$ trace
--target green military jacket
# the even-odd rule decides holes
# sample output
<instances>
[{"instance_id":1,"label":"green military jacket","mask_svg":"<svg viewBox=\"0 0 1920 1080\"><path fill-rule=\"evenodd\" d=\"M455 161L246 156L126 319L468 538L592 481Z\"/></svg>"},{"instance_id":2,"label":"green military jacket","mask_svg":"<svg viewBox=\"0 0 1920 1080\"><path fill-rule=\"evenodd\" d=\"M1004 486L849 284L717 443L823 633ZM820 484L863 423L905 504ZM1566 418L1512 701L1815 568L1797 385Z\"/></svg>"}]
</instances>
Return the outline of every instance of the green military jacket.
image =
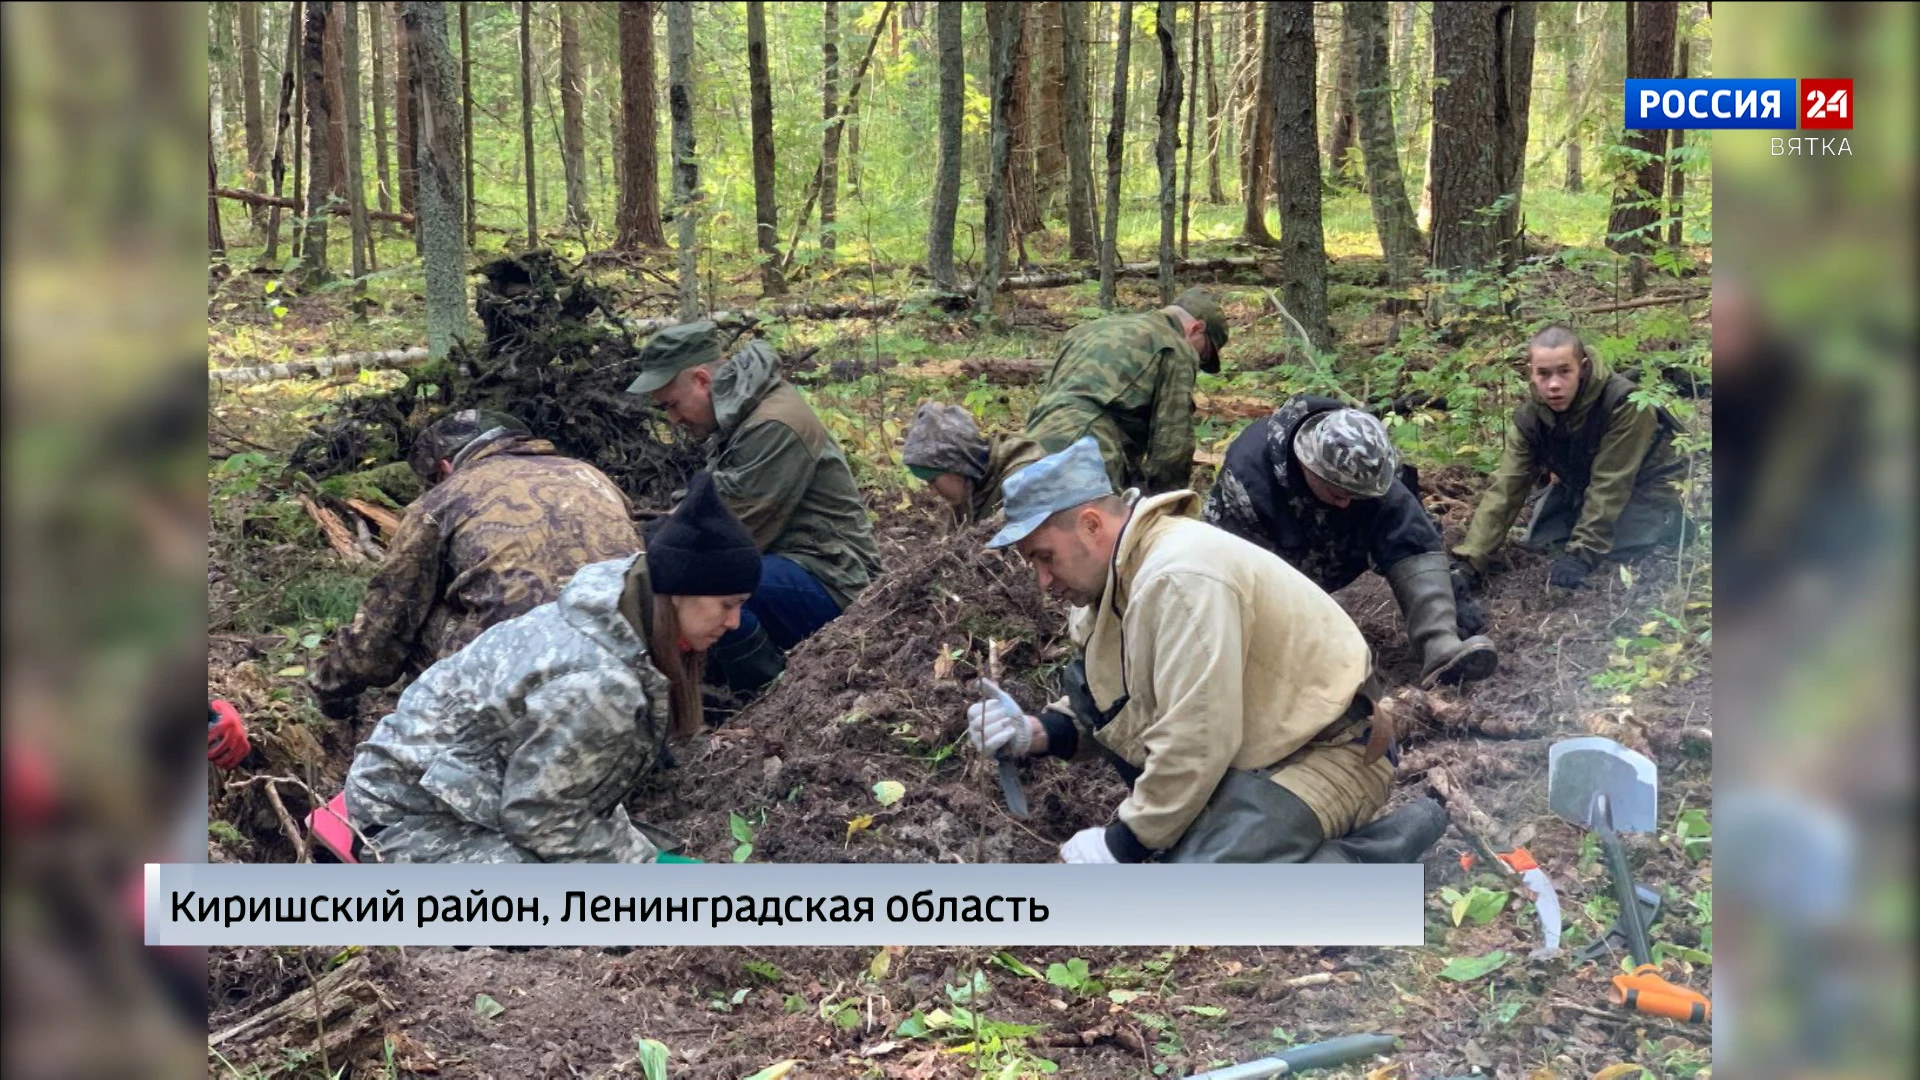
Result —
<instances>
[{"instance_id":1,"label":"green military jacket","mask_svg":"<svg viewBox=\"0 0 1920 1080\"><path fill-rule=\"evenodd\" d=\"M1149 493L1183 489L1190 483L1194 457L1193 394L1199 360L1173 318L1158 310L1139 314L1109 316L1079 325L1067 333L1038 398L1027 418L1026 432L1052 454L1088 434L1095 436L1117 490L1139 483Z\"/></svg>"},{"instance_id":2,"label":"green military jacket","mask_svg":"<svg viewBox=\"0 0 1920 1080\"><path fill-rule=\"evenodd\" d=\"M867 513L845 455L797 389L779 375L777 354L757 340L743 347L716 371L712 392L717 428L708 445L709 466L721 497L753 537L762 553L788 558L817 578L843 611L880 571L880 558Z\"/></svg>"},{"instance_id":3,"label":"green military jacket","mask_svg":"<svg viewBox=\"0 0 1920 1080\"><path fill-rule=\"evenodd\" d=\"M1677 425L1661 410L1635 404L1626 398L1632 384L1614 373L1605 361L1589 352L1586 374L1570 408L1557 415L1530 389L1531 399L1515 410L1506 434L1502 457L1476 510L1464 541L1453 550L1462 558L1481 559L1500 547L1523 508L1529 489L1544 474L1584 496L1566 551L1594 566L1613 549L1615 524L1631 498L1678 503L1677 482L1685 477L1685 463L1671 445Z\"/></svg>"},{"instance_id":4,"label":"green military jacket","mask_svg":"<svg viewBox=\"0 0 1920 1080\"><path fill-rule=\"evenodd\" d=\"M489 627L557 599L564 584L582 565L630 556L642 547L626 497L612 481L593 466L558 454L548 441L511 434L472 442L453 459L453 473L408 507L382 567L369 584L354 621L339 630L314 666L309 682L320 697L341 698L384 685L452 655Z\"/></svg>"}]
</instances>

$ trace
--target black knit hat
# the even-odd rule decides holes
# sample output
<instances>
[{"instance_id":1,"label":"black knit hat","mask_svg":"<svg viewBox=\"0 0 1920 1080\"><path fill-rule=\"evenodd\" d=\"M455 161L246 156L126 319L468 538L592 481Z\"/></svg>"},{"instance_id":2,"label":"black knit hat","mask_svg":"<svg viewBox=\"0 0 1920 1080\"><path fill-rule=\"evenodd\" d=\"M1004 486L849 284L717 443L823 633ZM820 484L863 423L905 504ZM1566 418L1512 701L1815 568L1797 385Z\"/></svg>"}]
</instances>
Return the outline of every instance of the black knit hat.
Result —
<instances>
[{"instance_id":1,"label":"black knit hat","mask_svg":"<svg viewBox=\"0 0 1920 1080\"><path fill-rule=\"evenodd\" d=\"M751 594L760 582L761 558L752 537L723 502L708 471L693 476L685 497L648 539L646 554L650 585L656 594L671 596L719 596Z\"/></svg>"}]
</instances>

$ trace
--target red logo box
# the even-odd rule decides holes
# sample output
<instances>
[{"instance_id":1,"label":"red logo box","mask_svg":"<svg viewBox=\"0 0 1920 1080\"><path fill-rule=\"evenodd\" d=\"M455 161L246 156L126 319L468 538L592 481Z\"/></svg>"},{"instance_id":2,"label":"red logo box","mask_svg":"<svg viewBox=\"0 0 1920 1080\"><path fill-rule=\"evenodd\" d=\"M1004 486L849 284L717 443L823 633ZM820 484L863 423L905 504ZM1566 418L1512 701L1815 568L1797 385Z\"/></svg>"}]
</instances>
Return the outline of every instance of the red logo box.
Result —
<instances>
[{"instance_id":1,"label":"red logo box","mask_svg":"<svg viewBox=\"0 0 1920 1080\"><path fill-rule=\"evenodd\" d=\"M1840 78L1802 78L1798 82L1799 105L1799 127L1803 129L1836 129L1851 130L1854 126L1853 80Z\"/></svg>"}]
</instances>

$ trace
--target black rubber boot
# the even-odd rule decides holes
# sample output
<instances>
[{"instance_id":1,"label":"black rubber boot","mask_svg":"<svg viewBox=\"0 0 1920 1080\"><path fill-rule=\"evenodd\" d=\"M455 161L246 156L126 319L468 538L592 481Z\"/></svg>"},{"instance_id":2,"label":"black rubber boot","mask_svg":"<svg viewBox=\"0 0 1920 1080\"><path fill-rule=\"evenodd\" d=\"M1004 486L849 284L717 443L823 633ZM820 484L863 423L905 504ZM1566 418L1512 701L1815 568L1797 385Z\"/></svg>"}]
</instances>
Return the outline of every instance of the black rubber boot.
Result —
<instances>
[{"instance_id":1,"label":"black rubber boot","mask_svg":"<svg viewBox=\"0 0 1920 1080\"><path fill-rule=\"evenodd\" d=\"M1435 552L1408 557L1388 568L1387 577L1406 621L1408 636L1422 656L1422 687L1485 679L1497 668L1498 655L1491 641L1481 636L1460 639L1453 583L1446 554Z\"/></svg>"},{"instance_id":2,"label":"black rubber boot","mask_svg":"<svg viewBox=\"0 0 1920 1080\"><path fill-rule=\"evenodd\" d=\"M1422 798L1387 813L1348 835L1323 843L1307 861L1317 863L1418 863L1444 833L1447 823L1446 811L1433 798Z\"/></svg>"},{"instance_id":3,"label":"black rubber boot","mask_svg":"<svg viewBox=\"0 0 1920 1080\"><path fill-rule=\"evenodd\" d=\"M786 670L784 653L774 644L763 626L756 626L753 632L737 642L717 645L709 654L709 659L727 688L744 702L757 698Z\"/></svg>"}]
</instances>

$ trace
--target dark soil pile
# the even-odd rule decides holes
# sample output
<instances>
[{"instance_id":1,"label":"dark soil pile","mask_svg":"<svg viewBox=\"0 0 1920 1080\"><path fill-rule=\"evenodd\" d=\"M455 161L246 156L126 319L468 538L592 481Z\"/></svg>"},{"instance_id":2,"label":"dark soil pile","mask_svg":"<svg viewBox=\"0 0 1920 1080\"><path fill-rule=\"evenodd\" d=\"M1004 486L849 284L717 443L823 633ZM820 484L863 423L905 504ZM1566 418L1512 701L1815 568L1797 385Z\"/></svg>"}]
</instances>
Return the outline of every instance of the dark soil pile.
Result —
<instances>
[{"instance_id":1,"label":"dark soil pile","mask_svg":"<svg viewBox=\"0 0 1920 1080\"><path fill-rule=\"evenodd\" d=\"M484 279L475 290L475 307L486 333L480 348L457 347L447 361L416 369L399 390L355 399L338 418L315 430L290 456L290 465L318 480L404 459L418 433L447 412L465 408L499 409L514 416L569 455L596 465L642 506L663 506L703 460L698 445L672 430L647 400L626 392L639 343L622 327L610 294L562 265L549 251L538 251L493 261L478 269Z\"/></svg>"},{"instance_id":2,"label":"dark soil pile","mask_svg":"<svg viewBox=\"0 0 1920 1080\"><path fill-rule=\"evenodd\" d=\"M986 670L991 640L1001 642L1002 686L1032 712L1057 695L1059 669L1070 656L1063 609L1046 598L1016 557L982 548L992 529L984 526L940 537L927 521L914 548L891 551L888 569L841 617L792 652L782 682L723 728L680 751L681 766L664 774L631 804L636 815L689 839L689 853L708 860L729 860L738 841L729 828L735 813L753 825L752 860L772 862L1048 862L1074 830L1105 822L1125 793L1111 769L1095 763L1032 762L1021 768L1032 815L1025 823L1013 818L1004 804L995 771L965 744L965 710L977 697L973 681ZM904 785L905 796L883 807L873 789L884 780Z\"/></svg>"}]
</instances>

